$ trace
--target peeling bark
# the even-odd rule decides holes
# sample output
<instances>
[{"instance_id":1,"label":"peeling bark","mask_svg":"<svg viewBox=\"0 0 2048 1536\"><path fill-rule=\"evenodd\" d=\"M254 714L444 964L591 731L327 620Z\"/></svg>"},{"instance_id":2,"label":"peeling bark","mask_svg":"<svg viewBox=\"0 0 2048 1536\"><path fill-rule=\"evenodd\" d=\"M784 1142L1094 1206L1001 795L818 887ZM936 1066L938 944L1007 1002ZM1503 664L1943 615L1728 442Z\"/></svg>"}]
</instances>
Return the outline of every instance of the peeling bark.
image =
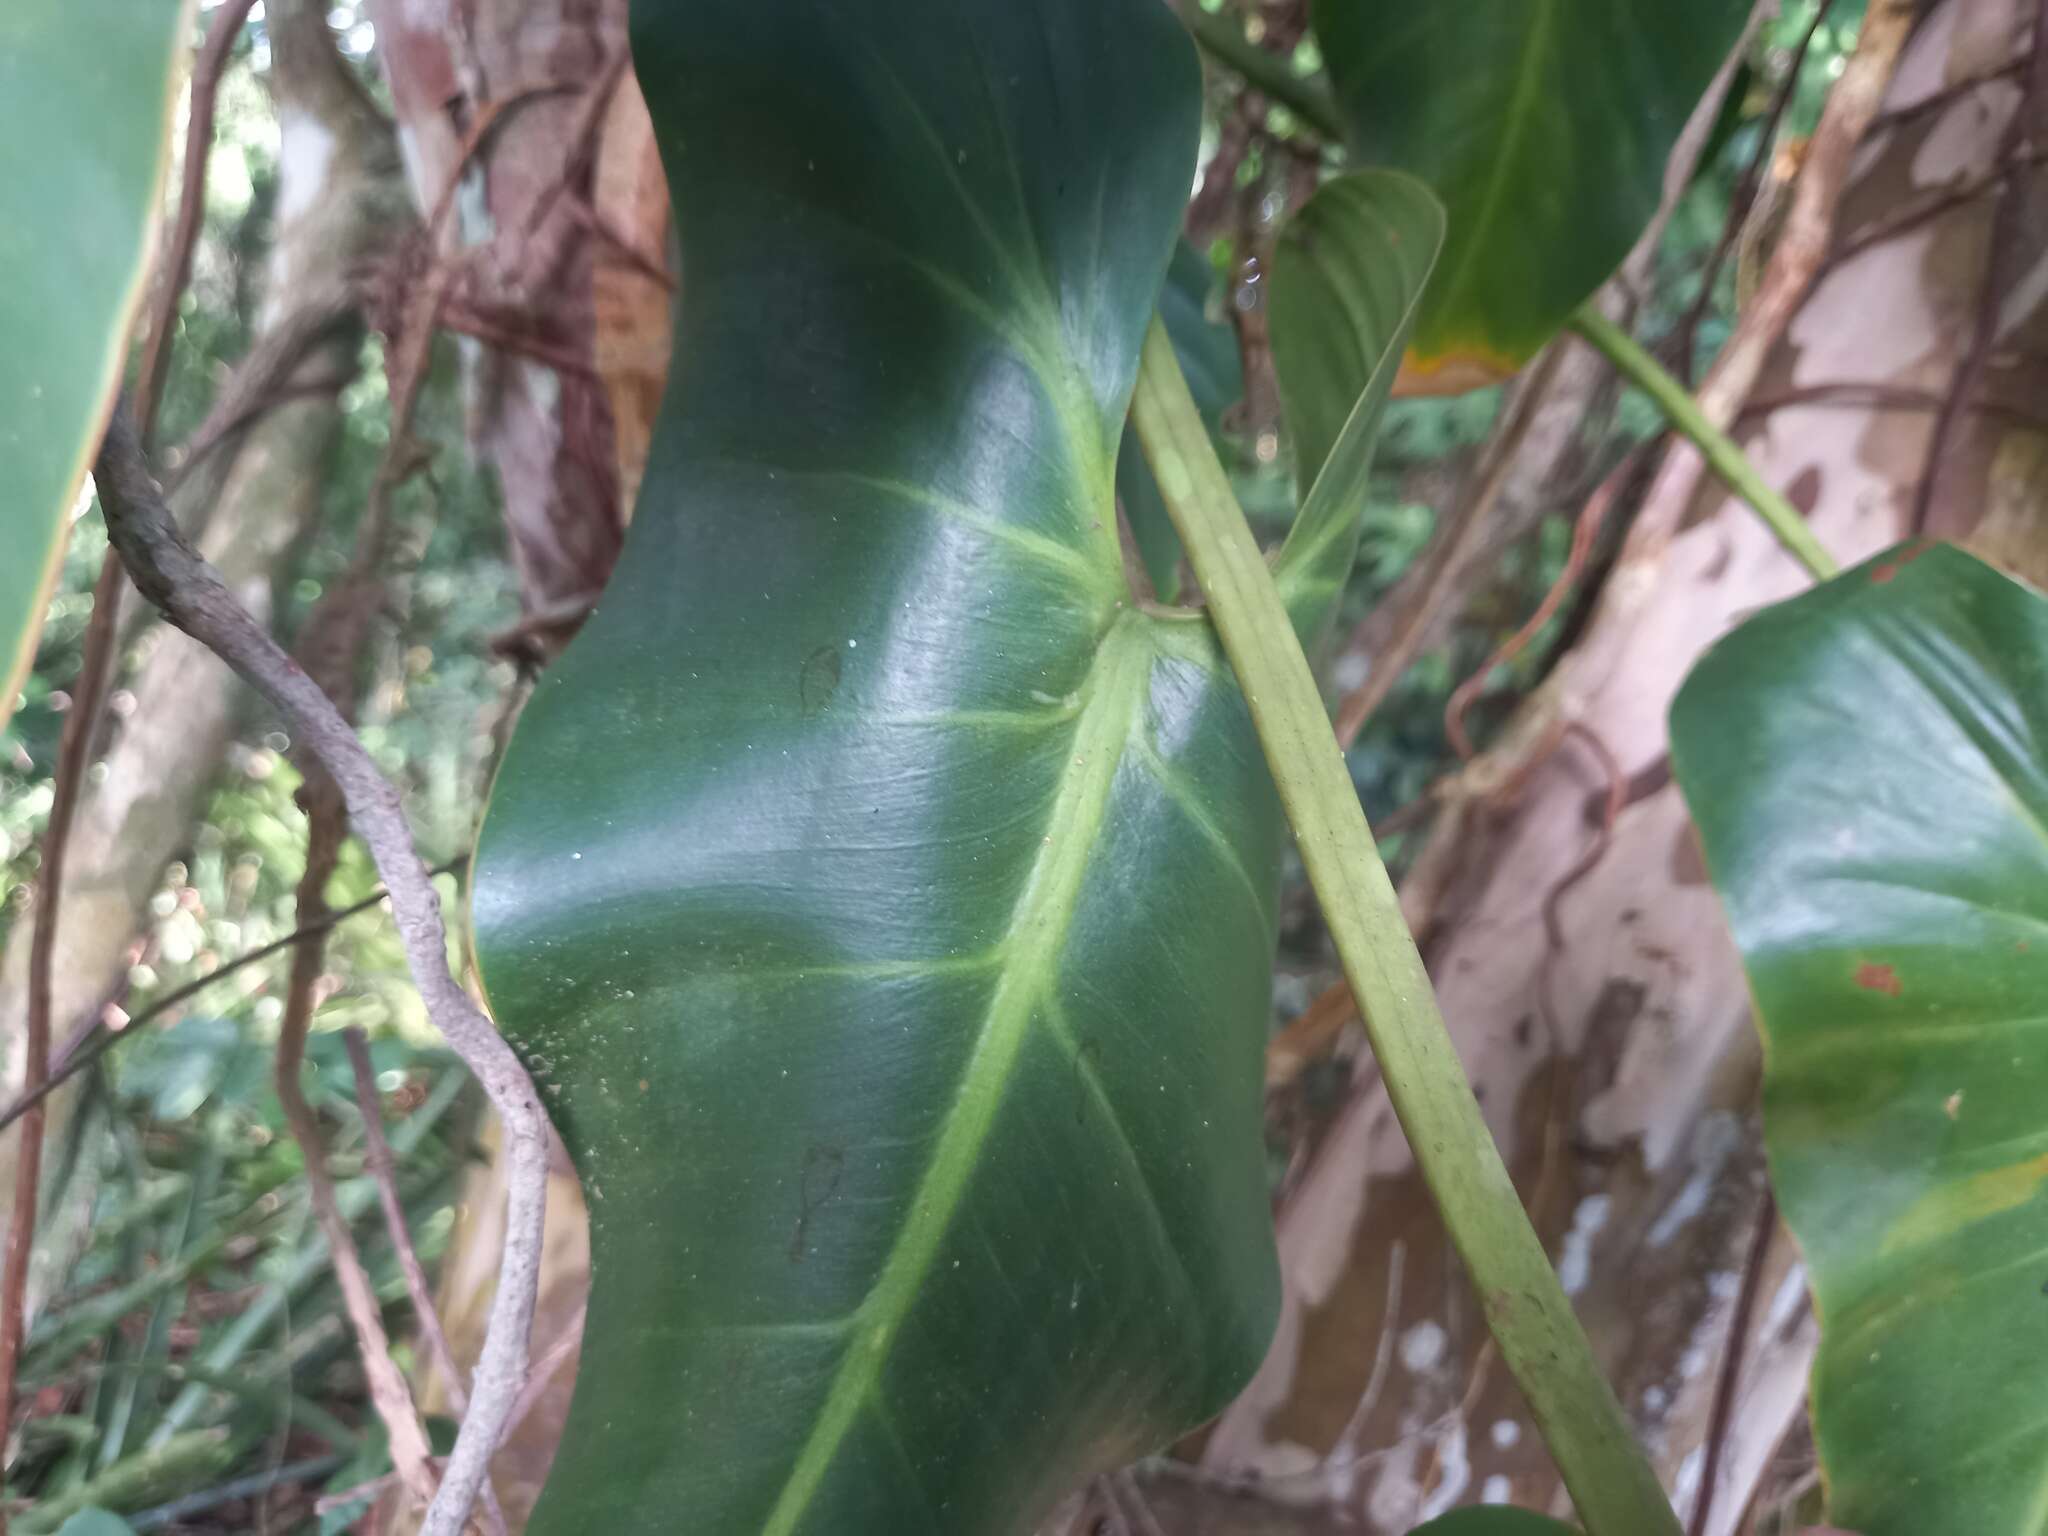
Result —
<instances>
[{"instance_id":1,"label":"peeling bark","mask_svg":"<svg viewBox=\"0 0 2048 1536\"><path fill-rule=\"evenodd\" d=\"M451 5L442 0L372 0L379 55L396 104L406 168L419 207L429 216L451 194L453 215L431 233L434 259L465 259L471 274L458 295L506 344L464 343L471 450L494 473L528 611L540 611L600 590L618 554L623 529L610 406L595 375L560 370L517 351L519 341L545 342L551 352L590 357L593 337L593 239L586 216L593 188L592 145L576 143L587 97L624 44L624 0L493 0L489 4Z\"/></svg>"},{"instance_id":2,"label":"peeling bark","mask_svg":"<svg viewBox=\"0 0 2048 1536\"><path fill-rule=\"evenodd\" d=\"M1597 755L1568 735L1505 802L1474 809L1438 834L1428 859L1446 878L1429 956L1445 1011L1498 1138L1594 1341L1684 1509L1697 1494L1698 1450L1762 1183L1754 1106L1758 1056L1742 975L1665 760L1667 705L1698 654L1745 613L1799 590L1802 574L1747 511L1708 485L1670 534L1630 541L1586 634L1560 665L1544 700L1618 758L1631 794L1597 864L1567 885L1598 836L1597 807L1608 786ZM1349 1105L1280 1219L1289 1304L1272 1357L1206 1446L1208 1469L1283 1502L1339 1508L1366 1531L1397 1532L1454 1504L1500 1499L1556 1508L1558 1484L1511 1383L1497 1366L1383 1092L1369 1081ZM1845 565L1905 536L1939 401L1956 373L1979 308L1993 198L1987 191L1890 238L1864 240L1919 200L1984 188L2019 93L1997 79L1927 112L1909 111L1951 84L1994 73L2025 43L2031 8L2012 0L1943 0L1913 38L1839 210L1836 261L1805 299L1751 398L1794 401L1745 416L1746 446L1768 481L1786 489ZM1984 553L2041 568L2048 449L2040 359L2048 354L2048 261L2037 254L2013 284L1979 401L1967 412L1932 520L1951 535L1972 528ZM1800 1409L1814 1334L1795 1253L1781 1234L1770 1254L1710 1531L1736 1532L1761 1470ZM2030 168L2011 180L2032 229L2048 220L2048 177Z\"/></svg>"},{"instance_id":3,"label":"peeling bark","mask_svg":"<svg viewBox=\"0 0 2048 1536\"><path fill-rule=\"evenodd\" d=\"M136 703L105 751L73 829L52 979L56 1046L103 1008L124 974L163 868L186 844L230 740L244 690L210 652L176 631L157 625L140 642L145 657L129 689ZM277 227L258 332L273 331L302 304L328 305L348 294L359 266L390 237L404 209L395 147L388 126L355 84L335 50L320 0L271 0L271 82L283 135ZM315 520L341 423L338 397L355 372L364 329L360 320L328 329L284 385L289 395L219 453L218 477L202 475L176 508L239 599L260 617L268 614L279 568ZM19 1092L30 922L16 923L0 967L0 1024L7 1032L6 1096ZM42 1295L71 1250L60 1229L39 1242L30 1300ZM69 1089L51 1097L52 1135L60 1138L77 1096Z\"/></svg>"}]
</instances>

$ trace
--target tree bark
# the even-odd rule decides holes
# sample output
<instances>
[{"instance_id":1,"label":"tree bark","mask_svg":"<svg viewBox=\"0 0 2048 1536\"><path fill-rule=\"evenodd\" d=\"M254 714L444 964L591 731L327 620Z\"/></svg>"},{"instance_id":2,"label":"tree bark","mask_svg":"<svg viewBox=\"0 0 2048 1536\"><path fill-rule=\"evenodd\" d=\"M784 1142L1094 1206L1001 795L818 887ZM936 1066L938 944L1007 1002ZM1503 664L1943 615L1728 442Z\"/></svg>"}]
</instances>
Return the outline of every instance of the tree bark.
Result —
<instances>
[{"instance_id":1,"label":"tree bark","mask_svg":"<svg viewBox=\"0 0 2048 1536\"><path fill-rule=\"evenodd\" d=\"M127 690L134 710L118 723L73 828L52 981L56 1044L99 1013L117 988L147 920L147 905L167 863L185 846L228 746L244 692L225 667L189 638L159 624L143 634L141 668ZM359 266L389 238L404 209L395 142L335 50L319 0L272 0L270 81L282 130L276 231L258 329L258 349L302 310L347 304ZM364 323L359 315L327 327L280 387L288 395L217 450L177 508L238 597L260 616L268 614L280 568L317 517L327 470L341 427L339 396L356 371ZM18 1093L30 921L16 923L0 965L0 1023L8 1031L6 1097ZM42 1295L69 1252L60 1225L39 1239L30 1300ZM51 1098L51 1135L60 1137L77 1099L68 1089Z\"/></svg>"},{"instance_id":2,"label":"tree bark","mask_svg":"<svg viewBox=\"0 0 2048 1536\"><path fill-rule=\"evenodd\" d=\"M471 445L475 457L495 472L515 564L530 613L544 614L600 590L617 556L623 529L610 407L595 373L562 369L537 359L530 348L586 360L592 356L594 239L590 221L596 140L624 46L625 0L493 0L486 4L430 0L371 0L379 54L396 105L407 173L422 213L431 221L447 205L439 227L429 228L430 259L466 261L470 272L455 294L456 328L479 322L496 340L464 344Z\"/></svg>"},{"instance_id":3,"label":"tree bark","mask_svg":"<svg viewBox=\"0 0 2048 1536\"><path fill-rule=\"evenodd\" d=\"M1665 762L1665 710L1695 658L1741 616L1801 589L1802 574L1742 506L1710 483L1685 505L1645 519L1625 549L1583 638L1561 662L1541 701L1575 727L1512 793L1451 820L1425 855L1441 892L1428 953L1445 1011L1497 1136L1607 1366L1685 1512L1697 1496L1698 1454L1762 1185L1754 1102L1759 1060L1742 974ZM2028 229L2048 222L2048 182L2039 168L1996 169L2021 89L2000 71L2026 43L2034 7L2015 0L1941 0L1914 33L1840 205L1835 252L1765 367L1742 423L1749 453L1846 565L1908 535L1940 403L1959 371L1980 312L2002 315L1981 387L1960 418L1928 527L2041 576L2048 474L2048 419L2039 409L2048 325L2038 238L2004 294L1983 293L1999 185ZM1204 1464L1216 1478L1390 1534L1453 1505L1492 1499L1556 1507L1560 1490L1516 1392L1497 1365L1382 1089L1367 1076L1280 1218L1287 1311L1266 1368L1209 1439ZM1756 1338L1749 1342L1710 1531L1737 1531L1761 1471L1800 1410L1814 1332L1795 1252L1779 1237L1766 1255ZM1596 860L1606 773L1592 739L1619 764L1628 800ZM1943 210L1901 226L1901 210Z\"/></svg>"}]
</instances>

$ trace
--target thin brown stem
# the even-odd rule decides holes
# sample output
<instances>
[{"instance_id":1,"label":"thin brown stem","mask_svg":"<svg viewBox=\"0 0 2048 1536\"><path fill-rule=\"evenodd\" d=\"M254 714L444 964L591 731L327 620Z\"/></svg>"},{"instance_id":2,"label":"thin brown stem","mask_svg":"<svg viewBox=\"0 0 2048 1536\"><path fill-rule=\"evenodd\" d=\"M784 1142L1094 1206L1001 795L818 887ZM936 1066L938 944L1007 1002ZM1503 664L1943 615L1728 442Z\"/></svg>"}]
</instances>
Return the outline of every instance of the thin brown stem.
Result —
<instances>
[{"instance_id":1,"label":"thin brown stem","mask_svg":"<svg viewBox=\"0 0 2048 1536\"><path fill-rule=\"evenodd\" d=\"M296 948L276 1056L275 1085L290 1130L302 1153L312 1209L325 1238L347 1318L357 1343L372 1404L386 1431L394 1467L409 1492L424 1505L433 1498L436 1484L429 1441L401 1370L393 1359L379 1304L325 1163L325 1145L317 1115L304 1095L301 1079L306 1041L324 957L323 933L310 936ZM305 870L298 890L298 914L302 925L325 915L324 887L337 865L346 827L341 817L314 814Z\"/></svg>"},{"instance_id":2,"label":"thin brown stem","mask_svg":"<svg viewBox=\"0 0 2048 1536\"><path fill-rule=\"evenodd\" d=\"M0 1262L0 1441L12 1433L19 1362L27 1327L26 1294L36 1228L46 1117L42 1091L49 1078L52 1001L52 971L69 839L84 784L97 722L112 668L118 606L123 578L118 559L110 551L97 580L81 666L61 735L52 801L44 836L30 948L25 1034L24 1093L37 1095L23 1122L5 1256ZM0 1504L0 1536L6 1532L5 1504ZM0 1468L0 1494L4 1494L4 1468Z\"/></svg>"},{"instance_id":3,"label":"thin brown stem","mask_svg":"<svg viewBox=\"0 0 2048 1536\"><path fill-rule=\"evenodd\" d=\"M2048 0L2039 0L2023 96L2014 108L1999 151L2001 170L1978 309L1969 345L1955 372L1936 419L1915 494L1909 531L1918 536L1939 532L1932 524L1937 496L1967 404L1980 391L1996 339L2005 299L2032 253L2025 238L2025 212L2018 182L2023 161L2034 159L2039 146L2031 142L2044 102L2048 102Z\"/></svg>"},{"instance_id":4,"label":"thin brown stem","mask_svg":"<svg viewBox=\"0 0 2048 1536\"><path fill-rule=\"evenodd\" d=\"M1370 658L1371 669L1365 681L1342 701L1334 722L1338 744L1347 751L1415 659L1456 588L1456 578L1505 489L1522 444L1533 425L1556 374L1563 348L1554 343L1534 366L1513 401L1449 522L1439 531L1427 556L1428 574L1412 595L1386 647Z\"/></svg>"},{"instance_id":5,"label":"thin brown stem","mask_svg":"<svg viewBox=\"0 0 2048 1536\"><path fill-rule=\"evenodd\" d=\"M195 996L250 967L296 947L310 932L324 932L387 901L388 893L380 886L375 892L348 907L333 911L309 928L301 928L240 955L206 975L171 989L130 1018L120 1030L110 1030L97 1018L61 1052L47 1080L37 1089L20 1095L0 1113L0 1132L14 1125L53 1092L87 1069L125 1040L141 1036L147 1027ZM468 866L466 856L430 870L431 877L460 873Z\"/></svg>"},{"instance_id":6,"label":"thin brown stem","mask_svg":"<svg viewBox=\"0 0 2048 1536\"><path fill-rule=\"evenodd\" d=\"M158 410L167 376L179 302L188 283L205 210L206 187L219 85L234 46L255 0L226 0L215 9L192 70L182 182L175 226L159 266L137 373L136 418L144 446L154 443Z\"/></svg>"},{"instance_id":7,"label":"thin brown stem","mask_svg":"<svg viewBox=\"0 0 2048 1536\"><path fill-rule=\"evenodd\" d=\"M1858 256L1982 198L2006 182L2013 175L2048 161L2048 154L2036 148L2016 155L2000 168L1984 176L1908 203L1889 217L1867 227L1841 242L1828 256L1824 268L1833 271Z\"/></svg>"},{"instance_id":8,"label":"thin brown stem","mask_svg":"<svg viewBox=\"0 0 2048 1536\"><path fill-rule=\"evenodd\" d=\"M1445 710L1446 735L1460 759L1469 762L1475 754L1465 723L1465 715L1496 669L1509 663L1522 653L1554 616L1587 567L1613 503L1634 476L1639 454L1632 452L1617 465L1588 500L1575 524L1572 542L1564 568L1528 620L1452 693Z\"/></svg>"},{"instance_id":9,"label":"thin brown stem","mask_svg":"<svg viewBox=\"0 0 2048 1536\"><path fill-rule=\"evenodd\" d=\"M1918 0L1871 0L1859 33L1858 46L1832 90L1804 160L1778 244L1756 290L1697 393L1698 411L1715 429L1725 432L1758 382L1768 358L1831 255L1838 207L1859 147L1879 107L1919 13ZM1631 547L1634 556L1646 559L1676 535L1707 470L1706 459L1688 443L1674 443L1654 479L1632 532Z\"/></svg>"},{"instance_id":10,"label":"thin brown stem","mask_svg":"<svg viewBox=\"0 0 2048 1536\"><path fill-rule=\"evenodd\" d=\"M365 1168L375 1185L388 1236L392 1241L417 1324L435 1366L447 1383L449 1404L458 1416L468 1411L468 1378L457 1362L435 1306L428 1279L411 1234L397 1189L395 1164L383 1125L382 1104L365 1034L353 1025L343 1031L343 1042L350 1061L358 1107L365 1131Z\"/></svg>"},{"instance_id":11,"label":"thin brown stem","mask_svg":"<svg viewBox=\"0 0 2048 1536\"><path fill-rule=\"evenodd\" d=\"M423 1536L460 1536L525 1378L544 1229L549 1140L547 1122L531 1079L510 1047L447 968L447 934L437 894L418 856L398 793L316 683L297 667L184 539L164 504L128 418L118 412L100 452L95 475L112 540L140 591L173 623L216 653L278 709L300 743L323 763L342 791L352 824L369 849L389 891L395 924L429 1016L481 1083L499 1114L506 1134L508 1177L507 1235L491 1317L475 1379L471 1407L423 1526Z\"/></svg>"},{"instance_id":12,"label":"thin brown stem","mask_svg":"<svg viewBox=\"0 0 2048 1536\"><path fill-rule=\"evenodd\" d=\"M1698 1494L1687 1536L1706 1536L1723 1455L1755 1308L1759 1297L1765 1265L1777 1224L1778 1209L1773 1192L1765 1185L1716 1387L1706 1436Z\"/></svg>"},{"instance_id":13,"label":"thin brown stem","mask_svg":"<svg viewBox=\"0 0 2048 1536\"><path fill-rule=\"evenodd\" d=\"M1673 333L1675 338L1674 371L1690 385L1698 330L1713 305L1720 271L1737 243L1762 186L1764 174L1774 152L1779 130L1794 95L1818 32L1829 13L1833 0L1822 0L1791 57L1760 124L1758 140L1731 197L1720 235L1701 273L1699 293Z\"/></svg>"}]
</instances>

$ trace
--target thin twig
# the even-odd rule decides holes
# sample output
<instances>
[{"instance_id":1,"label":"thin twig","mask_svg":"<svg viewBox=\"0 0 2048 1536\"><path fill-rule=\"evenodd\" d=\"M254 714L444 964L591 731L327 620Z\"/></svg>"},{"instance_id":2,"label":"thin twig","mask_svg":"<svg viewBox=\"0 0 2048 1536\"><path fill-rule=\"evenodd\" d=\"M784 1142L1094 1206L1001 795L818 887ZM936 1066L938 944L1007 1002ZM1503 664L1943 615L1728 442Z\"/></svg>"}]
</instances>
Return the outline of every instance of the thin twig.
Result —
<instances>
[{"instance_id":1,"label":"thin twig","mask_svg":"<svg viewBox=\"0 0 2048 1536\"><path fill-rule=\"evenodd\" d=\"M0 1279L0 1443L12 1432L18 1368L27 1325L26 1294L37 1219L46 1116L40 1091L49 1079L52 1000L52 969L69 838L84 783L94 734L111 671L122 573L111 551L98 576L80 670L62 732L52 802L44 837L29 958L25 1039L24 1092L38 1095L23 1124L17 1157L13 1207ZM7 1528L4 1505L0 1505L0 1536ZM0 1492L4 1492L4 1467L0 1467Z\"/></svg>"},{"instance_id":2,"label":"thin twig","mask_svg":"<svg viewBox=\"0 0 2048 1536\"><path fill-rule=\"evenodd\" d=\"M524 1380L543 1238L549 1141L547 1122L530 1078L508 1044L448 970L446 930L435 890L414 848L400 796L323 693L241 606L214 571L183 539L151 478L131 423L118 412L100 452L96 473L111 538L139 589L173 623L213 650L278 709L299 741L323 763L341 789L353 824L384 878L412 974L430 1018L482 1085L499 1113L506 1134L508 1177L506 1240L491 1318L474 1383L471 1408L422 1528L423 1536L460 1536Z\"/></svg>"},{"instance_id":3,"label":"thin twig","mask_svg":"<svg viewBox=\"0 0 2048 1536\"><path fill-rule=\"evenodd\" d=\"M2033 137L2044 102L2048 102L2048 0L2038 3L2029 65L2022 99L2015 106L1998 152L2001 170L1977 315L1968 348L1955 371L1934 425L1923 468L1916 487L1909 532L1917 536L1932 533L1931 520L1942 477L1951 460L1953 441L1969 402L1980 390L1999 330L2005 300L2020 274L2020 263L2034 259L2026 234L2027 211L2018 185L2022 161L2032 159Z\"/></svg>"},{"instance_id":4,"label":"thin twig","mask_svg":"<svg viewBox=\"0 0 2048 1536\"><path fill-rule=\"evenodd\" d=\"M80 1039L70 1042L44 1085L33 1093L24 1093L0 1113L0 1132L11 1126L55 1090L82 1073L124 1041L142 1035L146 1027L200 993L239 972L296 946L307 936L308 929L299 929L242 954L207 974L173 988L131 1017L122 1028L113 1031L96 1019ZM346 908L330 912L313 927L324 932L385 902L389 895L381 886L371 894ZM431 877L463 873L468 863L466 855L430 870Z\"/></svg>"},{"instance_id":5,"label":"thin twig","mask_svg":"<svg viewBox=\"0 0 2048 1536\"><path fill-rule=\"evenodd\" d=\"M360 319L360 298L351 292L306 302L266 329L235 367L200 425L177 451L176 462L165 471L166 491L176 492L214 451L292 395L291 379L315 349ZM333 395L345 380L308 381L304 392Z\"/></svg>"},{"instance_id":6,"label":"thin twig","mask_svg":"<svg viewBox=\"0 0 2048 1536\"><path fill-rule=\"evenodd\" d=\"M167 375L179 302L188 283L205 210L206 189L218 88L233 47L254 5L254 0L226 0L215 9L191 74L182 182L176 223L158 272L138 373L136 411L139 434L145 445L153 444L158 410Z\"/></svg>"},{"instance_id":7,"label":"thin twig","mask_svg":"<svg viewBox=\"0 0 2048 1536\"><path fill-rule=\"evenodd\" d=\"M383 1128L381 1102L364 1033L352 1025L343 1031L343 1042L350 1060L365 1137L365 1170L375 1186L387 1232L397 1257L417 1325L427 1341L429 1352L448 1387L449 1403L458 1417L468 1413L468 1380L455 1358L435 1306L427 1276L411 1234L397 1186L396 1165ZM480 1503L488 1536L506 1536L509 1527L492 1485L487 1478L481 1489Z\"/></svg>"},{"instance_id":8,"label":"thin twig","mask_svg":"<svg viewBox=\"0 0 2048 1536\"><path fill-rule=\"evenodd\" d=\"M417 1322L435 1366L448 1384L448 1401L458 1416L467 1412L468 1396L467 1376L457 1362L435 1306L425 1270L413 1240L396 1184L396 1168L383 1126L382 1105L366 1037L360 1028L351 1026L343 1030L343 1041L350 1063L365 1136L365 1170L375 1183L387 1232L393 1244Z\"/></svg>"},{"instance_id":9,"label":"thin twig","mask_svg":"<svg viewBox=\"0 0 2048 1536\"><path fill-rule=\"evenodd\" d=\"M1503 493L1522 444L1533 425L1556 374L1564 348L1553 343L1534 366L1510 406L1471 483L1445 527L1439 531L1429 555L1429 573L1413 596L1386 648L1372 658L1367 680L1343 699L1334 722L1338 744L1347 751L1414 660L1442 610L1454 594L1457 575Z\"/></svg>"},{"instance_id":10,"label":"thin twig","mask_svg":"<svg viewBox=\"0 0 2048 1536\"><path fill-rule=\"evenodd\" d=\"M1777 1225L1777 1205L1773 1192L1766 1183L1717 1381L1706 1439L1698 1494L1687 1536L1705 1536L1748 1339L1753 1314L1760 1293L1765 1263Z\"/></svg>"},{"instance_id":11,"label":"thin twig","mask_svg":"<svg viewBox=\"0 0 2048 1536\"><path fill-rule=\"evenodd\" d=\"M323 936L311 936L296 948L275 1063L275 1086L290 1132L301 1150L312 1209L327 1243L345 1314L356 1341L372 1405L386 1431L394 1467L410 1493L423 1505L433 1498L436 1484L430 1443L403 1374L393 1358L377 1298L325 1164L325 1144L316 1113L306 1099L301 1082L306 1040L324 953ZM302 921L325 915L323 888L335 869L347 829L344 819L313 813L305 871L298 890L298 913Z\"/></svg>"},{"instance_id":12,"label":"thin twig","mask_svg":"<svg viewBox=\"0 0 2048 1536\"><path fill-rule=\"evenodd\" d=\"M1566 564L1530 618L1451 694L1445 710L1446 735L1460 759L1470 761L1475 753L1465 725L1465 715L1496 669L1507 664L1524 651L1552 618L1585 569L1615 499L1634 476L1639 454L1633 451L1619 463L1587 501L1576 522Z\"/></svg>"},{"instance_id":13,"label":"thin twig","mask_svg":"<svg viewBox=\"0 0 2048 1536\"><path fill-rule=\"evenodd\" d=\"M2007 61L1983 73L1949 83L1904 106L1879 113L1871 122L1872 132L1895 130L1931 113L1938 112L1987 86L2024 73L2032 67L2032 49L2027 53Z\"/></svg>"},{"instance_id":14,"label":"thin twig","mask_svg":"<svg viewBox=\"0 0 2048 1536\"><path fill-rule=\"evenodd\" d=\"M1860 29L1858 46L1833 88L1809 146L1779 241L1757 289L1697 392L1697 408L1706 422L1725 433L1758 382L1767 361L1804 298L1830 258L1839 203L1867 128L1876 114L1919 13L1918 0L1871 0ZM1673 444L1647 494L1632 533L1632 550L1646 558L1676 535L1708 468L1704 457L1689 443Z\"/></svg>"},{"instance_id":15,"label":"thin twig","mask_svg":"<svg viewBox=\"0 0 2048 1536\"><path fill-rule=\"evenodd\" d=\"M1770 162L1781 125L1792 100L1818 32L1831 8L1832 0L1822 0L1798 44L1764 114L1754 149L1732 195L1720 235L1701 273L1699 294L1674 330L1676 369L1690 385L1698 330L1714 303L1719 273L1736 244L1762 187L1765 168Z\"/></svg>"},{"instance_id":16,"label":"thin twig","mask_svg":"<svg viewBox=\"0 0 2048 1536\"><path fill-rule=\"evenodd\" d=\"M1840 243L1828 256L1823 270L1836 270L1856 257L1984 197L2016 173L2048 162L2048 152L2032 149L2014 156L2010 161L1987 174L1909 202L1885 218L1864 227Z\"/></svg>"}]
</instances>

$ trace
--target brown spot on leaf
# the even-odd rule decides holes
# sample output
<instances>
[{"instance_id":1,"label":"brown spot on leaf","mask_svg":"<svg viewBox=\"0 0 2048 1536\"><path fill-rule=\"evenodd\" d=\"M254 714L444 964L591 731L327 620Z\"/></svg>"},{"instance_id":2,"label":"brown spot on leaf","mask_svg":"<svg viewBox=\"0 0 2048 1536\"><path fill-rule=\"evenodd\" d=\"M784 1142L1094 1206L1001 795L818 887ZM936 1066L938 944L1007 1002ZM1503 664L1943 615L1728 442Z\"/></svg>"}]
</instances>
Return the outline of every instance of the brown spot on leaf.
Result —
<instances>
[{"instance_id":1,"label":"brown spot on leaf","mask_svg":"<svg viewBox=\"0 0 2048 1536\"><path fill-rule=\"evenodd\" d=\"M1890 582L1908 565L1922 556L1933 546L1932 541L1924 540L1915 540L1901 548L1893 559L1882 562L1872 570L1872 584L1884 584Z\"/></svg>"},{"instance_id":2,"label":"brown spot on leaf","mask_svg":"<svg viewBox=\"0 0 2048 1536\"><path fill-rule=\"evenodd\" d=\"M1856 986L1865 990L1880 992L1895 999L1901 996L1903 989L1902 984L1894 968L1887 964L1864 962L1857 969L1854 980Z\"/></svg>"}]
</instances>

